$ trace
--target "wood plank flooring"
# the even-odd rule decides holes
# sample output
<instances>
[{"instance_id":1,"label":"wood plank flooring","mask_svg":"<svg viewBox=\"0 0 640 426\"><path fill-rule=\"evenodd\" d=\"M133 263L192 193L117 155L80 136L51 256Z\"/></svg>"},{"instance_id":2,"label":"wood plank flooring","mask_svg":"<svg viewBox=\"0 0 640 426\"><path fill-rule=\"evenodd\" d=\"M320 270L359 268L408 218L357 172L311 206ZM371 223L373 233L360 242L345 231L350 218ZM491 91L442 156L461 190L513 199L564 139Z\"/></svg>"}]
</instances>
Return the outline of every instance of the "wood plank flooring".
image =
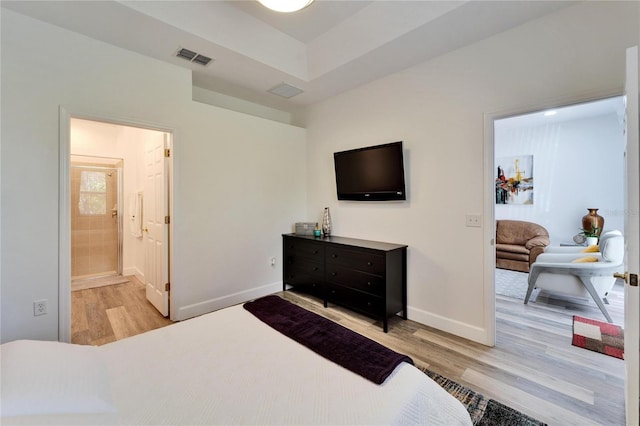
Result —
<instances>
[{"instance_id":1,"label":"wood plank flooring","mask_svg":"<svg viewBox=\"0 0 640 426\"><path fill-rule=\"evenodd\" d=\"M134 276L126 276L130 281L126 283L75 291L71 291L71 308L72 312L71 339L72 343L88 345L100 345L138 334L171 324L170 320L162 316L145 297L145 286Z\"/></svg>"},{"instance_id":2,"label":"wood plank flooring","mask_svg":"<svg viewBox=\"0 0 640 426\"><path fill-rule=\"evenodd\" d=\"M277 293L282 297L358 332L395 350L410 355L417 363L551 425L624 425L624 361L584 349L571 346L572 318L574 314L600 320L605 320L594 302L577 299L568 299L540 293L536 301L525 306L521 300L500 296L496 298L497 346L490 348L411 321L403 321L399 317L391 320L388 333L382 333L381 323L334 305L324 308L321 300L295 291ZM133 293L116 288L127 284L101 289L103 293L93 294L88 289L73 297L74 337L79 339L79 343L101 344L168 324L169 320L162 318L144 298L144 286L138 282ZM609 298L608 309L616 324L623 324L623 288L617 284ZM83 303L85 313L75 306ZM128 300L116 302L119 296Z\"/></svg>"}]
</instances>

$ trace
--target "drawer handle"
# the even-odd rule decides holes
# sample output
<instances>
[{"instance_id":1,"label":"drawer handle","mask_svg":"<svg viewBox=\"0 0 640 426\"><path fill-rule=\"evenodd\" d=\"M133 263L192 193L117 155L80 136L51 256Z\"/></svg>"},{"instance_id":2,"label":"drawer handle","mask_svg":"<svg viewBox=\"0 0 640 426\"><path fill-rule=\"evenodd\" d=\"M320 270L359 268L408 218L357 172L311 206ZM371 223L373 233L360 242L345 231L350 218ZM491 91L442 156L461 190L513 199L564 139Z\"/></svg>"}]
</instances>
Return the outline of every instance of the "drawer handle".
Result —
<instances>
[{"instance_id":1,"label":"drawer handle","mask_svg":"<svg viewBox=\"0 0 640 426\"><path fill-rule=\"evenodd\" d=\"M313 271L317 271L319 268L318 267L314 267L313 270Z\"/></svg>"},{"instance_id":2,"label":"drawer handle","mask_svg":"<svg viewBox=\"0 0 640 426\"><path fill-rule=\"evenodd\" d=\"M313 253L314 254L318 254L318 250L314 250Z\"/></svg>"},{"instance_id":3,"label":"drawer handle","mask_svg":"<svg viewBox=\"0 0 640 426\"><path fill-rule=\"evenodd\" d=\"M372 304L369 300L367 303L367 306L372 306Z\"/></svg>"},{"instance_id":4,"label":"drawer handle","mask_svg":"<svg viewBox=\"0 0 640 426\"><path fill-rule=\"evenodd\" d=\"M367 286L371 286L372 285L371 282L367 282Z\"/></svg>"},{"instance_id":5,"label":"drawer handle","mask_svg":"<svg viewBox=\"0 0 640 426\"><path fill-rule=\"evenodd\" d=\"M374 264L370 261L368 261L367 264L368 266L372 266Z\"/></svg>"},{"instance_id":6,"label":"drawer handle","mask_svg":"<svg viewBox=\"0 0 640 426\"><path fill-rule=\"evenodd\" d=\"M332 290L331 293L334 294L337 292L334 290Z\"/></svg>"},{"instance_id":7,"label":"drawer handle","mask_svg":"<svg viewBox=\"0 0 640 426\"><path fill-rule=\"evenodd\" d=\"M336 254L332 254L332 258L334 258L334 259L338 257L338 255Z\"/></svg>"},{"instance_id":8,"label":"drawer handle","mask_svg":"<svg viewBox=\"0 0 640 426\"><path fill-rule=\"evenodd\" d=\"M331 275L335 277L337 274L336 272L332 272Z\"/></svg>"}]
</instances>

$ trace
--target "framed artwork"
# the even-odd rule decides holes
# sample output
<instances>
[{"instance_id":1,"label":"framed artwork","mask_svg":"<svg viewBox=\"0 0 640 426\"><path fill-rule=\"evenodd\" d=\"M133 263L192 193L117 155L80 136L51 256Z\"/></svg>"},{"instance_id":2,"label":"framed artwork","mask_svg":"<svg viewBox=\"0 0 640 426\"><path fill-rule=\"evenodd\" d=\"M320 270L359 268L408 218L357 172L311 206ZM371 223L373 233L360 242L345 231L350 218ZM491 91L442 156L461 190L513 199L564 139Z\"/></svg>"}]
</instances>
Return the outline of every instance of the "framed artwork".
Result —
<instances>
[{"instance_id":1,"label":"framed artwork","mask_svg":"<svg viewBox=\"0 0 640 426\"><path fill-rule=\"evenodd\" d=\"M496 204L521 205L532 205L534 201L533 168L533 155L523 155L520 156L496 158L495 192Z\"/></svg>"}]
</instances>

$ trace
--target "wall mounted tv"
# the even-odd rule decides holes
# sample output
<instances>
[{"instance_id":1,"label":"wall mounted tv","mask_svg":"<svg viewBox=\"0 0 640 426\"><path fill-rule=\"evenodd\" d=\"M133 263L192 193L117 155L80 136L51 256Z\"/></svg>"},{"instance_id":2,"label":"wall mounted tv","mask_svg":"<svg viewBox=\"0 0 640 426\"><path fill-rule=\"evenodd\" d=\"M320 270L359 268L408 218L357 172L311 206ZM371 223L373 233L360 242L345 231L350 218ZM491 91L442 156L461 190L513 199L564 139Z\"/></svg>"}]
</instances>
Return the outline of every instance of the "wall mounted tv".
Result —
<instances>
[{"instance_id":1,"label":"wall mounted tv","mask_svg":"<svg viewBox=\"0 0 640 426\"><path fill-rule=\"evenodd\" d=\"M334 153L334 159L337 193L338 200L373 201L406 200L404 168L402 141L338 152Z\"/></svg>"}]
</instances>

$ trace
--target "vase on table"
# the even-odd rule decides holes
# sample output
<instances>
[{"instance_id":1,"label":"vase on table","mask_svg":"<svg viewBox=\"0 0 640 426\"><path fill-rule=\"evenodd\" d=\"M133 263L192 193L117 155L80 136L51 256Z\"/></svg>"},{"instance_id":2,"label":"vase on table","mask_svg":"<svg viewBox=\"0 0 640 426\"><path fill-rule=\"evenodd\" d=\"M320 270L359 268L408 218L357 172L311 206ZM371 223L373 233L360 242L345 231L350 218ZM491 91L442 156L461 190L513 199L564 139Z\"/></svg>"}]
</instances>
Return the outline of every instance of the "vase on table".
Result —
<instances>
[{"instance_id":1,"label":"vase on table","mask_svg":"<svg viewBox=\"0 0 640 426\"><path fill-rule=\"evenodd\" d=\"M597 213L599 209L597 208L588 208L588 214L582 217L582 228L586 231L591 231L595 228L597 228L595 234L599 237L603 229L604 223L604 218Z\"/></svg>"},{"instance_id":2,"label":"vase on table","mask_svg":"<svg viewBox=\"0 0 640 426\"><path fill-rule=\"evenodd\" d=\"M330 236L332 227L331 220L330 212L328 207L325 207L323 216L322 225L322 231L324 236L326 237Z\"/></svg>"}]
</instances>

